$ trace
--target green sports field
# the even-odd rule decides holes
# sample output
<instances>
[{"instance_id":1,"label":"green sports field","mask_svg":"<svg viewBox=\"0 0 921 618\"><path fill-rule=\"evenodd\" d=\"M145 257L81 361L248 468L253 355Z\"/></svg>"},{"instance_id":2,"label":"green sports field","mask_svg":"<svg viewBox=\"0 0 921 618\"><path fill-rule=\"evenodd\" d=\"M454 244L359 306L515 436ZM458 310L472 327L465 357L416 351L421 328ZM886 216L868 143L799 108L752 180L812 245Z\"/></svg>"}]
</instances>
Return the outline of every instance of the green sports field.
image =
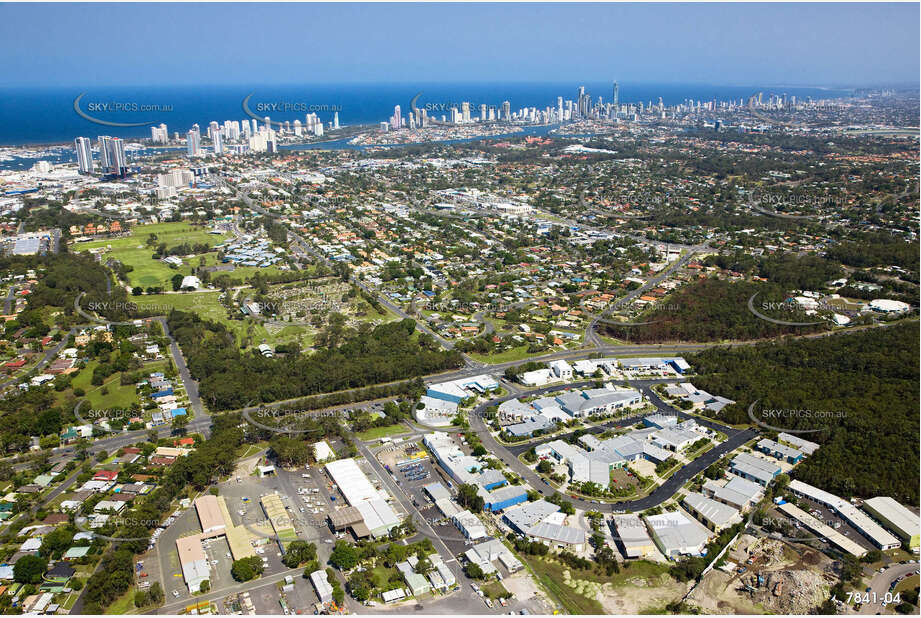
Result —
<instances>
[{"instance_id":1,"label":"green sports field","mask_svg":"<svg viewBox=\"0 0 921 618\"><path fill-rule=\"evenodd\" d=\"M182 222L144 225L134 227L130 237L110 239L76 244L72 247L77 252L101 248L108 249L104 257L116 259L134 268L128 275L129 282L132 287L162 287L170 290L170 279L177 273L187 275L192 274L192 268L198 265L198 257L183 261L183 267L173 268L159 260L151 259L155 249L146 245L149 234L157 235L157 244L165 243L168 249L184 243L195 244L206 244L212 247L223 242L229 236L225 234L210 234L207 228ZM212 254L206 256L206 262L216 263L216 256Z\"/></svg>"}]
</instances>

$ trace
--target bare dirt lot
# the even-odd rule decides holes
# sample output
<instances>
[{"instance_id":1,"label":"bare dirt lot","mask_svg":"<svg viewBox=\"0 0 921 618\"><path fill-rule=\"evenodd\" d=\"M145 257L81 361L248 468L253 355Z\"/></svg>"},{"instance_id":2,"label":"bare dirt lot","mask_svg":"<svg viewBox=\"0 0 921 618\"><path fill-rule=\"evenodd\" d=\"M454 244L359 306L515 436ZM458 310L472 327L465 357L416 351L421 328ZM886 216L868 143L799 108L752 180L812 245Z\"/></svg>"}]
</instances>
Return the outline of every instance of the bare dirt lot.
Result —
<instances>
[{"instance_id":1,"label":"bare dirt lot","mask_svg":"<svg viewBox=\"0 0 921 618\"><path fill-rule=\"evenodd\" d=\"M688 598L688 602L707 613L726 614L777 613L782 614L807 614L812 612L828 597L830 587L836 582L834 561L813 549L776 540L743 535L726 559L736 564L731 573L716 569L709 572ZM738 568L746 568L744 573L738 573Z\"/></svg>"}]
</instances>

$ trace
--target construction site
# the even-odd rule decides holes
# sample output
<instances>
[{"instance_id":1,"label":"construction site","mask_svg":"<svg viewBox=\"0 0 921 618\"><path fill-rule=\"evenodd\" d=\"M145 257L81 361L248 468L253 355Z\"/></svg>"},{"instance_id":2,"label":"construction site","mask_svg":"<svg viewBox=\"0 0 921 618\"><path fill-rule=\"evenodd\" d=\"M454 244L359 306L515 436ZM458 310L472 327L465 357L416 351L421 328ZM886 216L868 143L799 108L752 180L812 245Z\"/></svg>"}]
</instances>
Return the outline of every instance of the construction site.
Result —
<instances>
[{"instance_id":1,"label":"construction site","mask_svg":"<svg viewBox=\"0 0 921 618\"><path fill-rule=\"evenodd\" d=\"M814 549L780 540L742 535L728 554L722 566L709 572L687 598L688 603L701 609L704 613L731 614L746 613L811 614L828 598L829 590L837 580L835 562Z\"/></svg>"}]
</instances>

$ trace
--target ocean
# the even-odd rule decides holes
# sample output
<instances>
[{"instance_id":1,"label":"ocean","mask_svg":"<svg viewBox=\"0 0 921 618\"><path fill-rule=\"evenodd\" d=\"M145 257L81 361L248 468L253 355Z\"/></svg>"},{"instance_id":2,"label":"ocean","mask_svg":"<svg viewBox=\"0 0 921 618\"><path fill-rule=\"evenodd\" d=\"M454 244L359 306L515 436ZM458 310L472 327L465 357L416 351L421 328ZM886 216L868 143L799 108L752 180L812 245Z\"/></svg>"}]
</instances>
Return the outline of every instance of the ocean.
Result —
<instances>
[{"instance_id":1,"label":"ocean","mask_svg":"<svg viewBox=\"0 0 921 618\"><path fill-rule=\"evenodd\" d=\"M177 131L183 135L196 122L204 133L210 121L241 120L249 118L242 106L249 94L248 108L260 118L267 115L274 121L303 119L306 113L315 111L323 122L329 123L338 110L340 125L373 124L387 120L393 113L395 105L400 105L405 117L415 96L417 106L427 108L432 116L449 115L451 107L463 101L471 102L471 115L478 116L480 104L497 107L507 99L513 111L523 107L556 107L557 96L576 100L578 86L583 85L594 102L600 95L606 102L611 100L613 83L509 83L404 84L334 84L287 86L230 86L115 88L59 88L0 89L0 145L12 146L72 143L76 136L110 135L125 138L150 137L150 125L165 123L171 135ZM849 91L814 88L721 86L696 84L642 84L620 83L620 102L657 102L660 96L667 106L688 100L743 100L760 91L766 94L786 94L800 98L832 98L848 95ZM82 117L74 110L74 101L80 94L79 108L93 118L111 122L146 124L133 127L102 126Z\"/></svg>"},{"instance_id":2,"label":"ocean","mask_svg":"<svg viewBox=\"0 0 921 618\"><path fill-rule=\"evenodd\" d=\"M78 88L0 89L0 146L29 146L31 151L0 154L0 170L22 170L31 168L38 159L56 163L75 162L73 139L78 136L90 137L94 143L99 134L131 139L150 138L150 126L166 123L171 139L177 130L182 137L195 122L205 134L210 121L251 120L244 108L261 119L268 115L273 122L300 119L303 124L306 113L315 113L327 125L338 111L340 126L376 124L389 119L399 104L404 118L414 103L434 117L450 116L450 108L469 102L472 116L479 116L480 104L498 108L507 100L513 112L523 107L556 107L558 95L575 101L581 84L595 102L599 96L610 102L613 84L511 83L403 84L339 84L253 87L245 86L145 88L105 88L82 90ZM715 86L696 84L619 84L621 103L657 103L660 96L666 106L690 100L744 101L757 92L817 99L848 96L851 91L816 88ZM321 143L280 145L280 149L355 148L345 138ZM154 151L146 149L128 151L129 162ZM525 135L544 135L549 127L528 127ZM140 124L128 127L99 124L84 116L107 122ZM186 151L181 146L167 149L180 153Z\"/></svg>"}]
</instances>

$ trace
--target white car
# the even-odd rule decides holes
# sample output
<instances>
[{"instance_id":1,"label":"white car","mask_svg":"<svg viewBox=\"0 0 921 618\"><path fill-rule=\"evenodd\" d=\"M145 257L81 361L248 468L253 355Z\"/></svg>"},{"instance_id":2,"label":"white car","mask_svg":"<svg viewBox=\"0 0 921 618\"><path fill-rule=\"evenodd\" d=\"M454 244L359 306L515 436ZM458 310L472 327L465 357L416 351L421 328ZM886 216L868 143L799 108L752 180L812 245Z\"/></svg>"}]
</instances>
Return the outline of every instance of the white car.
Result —
<instances>
[{"instance_id":1,"label":"white car","mask_svg":"<svg viewBox=\"0 0 921 618\"><path fill-rule=\"evenodd\" d=\"M174 597L178 598L180 595L179 591L178 590L174 590L172 593Z\"/></svg>"}]
</instances>

